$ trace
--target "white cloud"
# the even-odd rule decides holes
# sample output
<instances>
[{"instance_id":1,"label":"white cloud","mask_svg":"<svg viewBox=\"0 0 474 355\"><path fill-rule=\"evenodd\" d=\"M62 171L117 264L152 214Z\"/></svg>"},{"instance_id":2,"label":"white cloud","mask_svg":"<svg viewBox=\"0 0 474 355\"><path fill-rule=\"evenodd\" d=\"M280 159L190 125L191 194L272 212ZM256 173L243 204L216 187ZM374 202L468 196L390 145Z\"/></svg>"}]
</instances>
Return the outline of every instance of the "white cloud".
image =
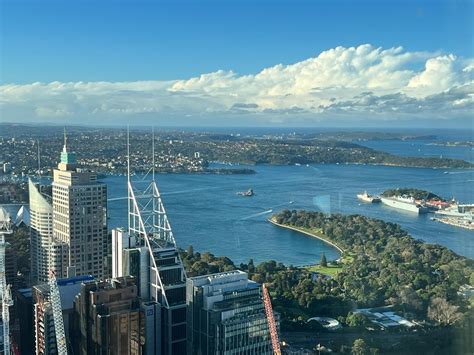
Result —
<instances>
[{"instance_id":1,"label":"white cloud","mask_svg":"<svg viewBox=\"0 0 474 355\"><path fill-rule=\"evenodd\" d=\"M212 117L224 117L230 119L244 115L252 115L253 119L269 122L290 122L301 119L319 121L342 115L347 119L364 115L373 119L381 119L411 116L458 118L472 114L473 104L473 77L474 60L459 58L452 54L421 52L409 52L400 47L385 49L366 44L356 47L338 47L324 51L316 56L300 62L288 65L280 64L266 68L254 75L239 75L232 71L216 71L185 80L170 81L33 83L24 85L10 84L0 86L0 103L1 121L34 121L67 119L78 122L101 122L140 119L144 117L187 117L187 122L192 123Z\"/></svg>"}]
</instances>

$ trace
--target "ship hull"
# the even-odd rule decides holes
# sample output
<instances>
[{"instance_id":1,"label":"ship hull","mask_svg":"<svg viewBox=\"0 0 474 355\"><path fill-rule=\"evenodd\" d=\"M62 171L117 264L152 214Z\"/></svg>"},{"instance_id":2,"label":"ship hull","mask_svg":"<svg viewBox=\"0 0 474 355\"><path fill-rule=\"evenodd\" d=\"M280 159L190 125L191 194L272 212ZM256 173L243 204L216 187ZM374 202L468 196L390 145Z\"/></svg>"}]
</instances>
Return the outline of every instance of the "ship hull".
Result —
<instances>
[{"instance_id":1,"label":"ship hull","mask_svg":"<svg viewBox=\"0 0 474 355\"><path fill-rule=\"evenodd\" d=\"M382 203L390 207L418 214L428 213L428 207L418 206L415 204L410 203L382 197L381 200Z\"/></svg>"}]
</instances>

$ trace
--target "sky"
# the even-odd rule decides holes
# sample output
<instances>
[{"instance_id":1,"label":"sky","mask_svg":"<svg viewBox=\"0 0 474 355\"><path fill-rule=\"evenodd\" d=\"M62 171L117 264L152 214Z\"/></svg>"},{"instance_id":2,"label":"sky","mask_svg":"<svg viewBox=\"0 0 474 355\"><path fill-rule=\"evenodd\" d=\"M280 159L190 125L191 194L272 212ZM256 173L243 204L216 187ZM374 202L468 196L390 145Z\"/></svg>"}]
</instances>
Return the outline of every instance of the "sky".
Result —
<instances>
[{"instance_id":1,"label":"sky","mask_svg":"<svg viewBox=\"0 0 474 355\"><path fill-rule=\"evenodd\" d=\"M473 34L474 2L469 0L393 1L294 0L282 1L259 0L143 1L102 1L0 0L0 122L43 122L63 124L151 124L194 126L305 126L360 125L377 126L418 125L472 127L474 100L474 39Z\"/></svg>"}]
</instances>

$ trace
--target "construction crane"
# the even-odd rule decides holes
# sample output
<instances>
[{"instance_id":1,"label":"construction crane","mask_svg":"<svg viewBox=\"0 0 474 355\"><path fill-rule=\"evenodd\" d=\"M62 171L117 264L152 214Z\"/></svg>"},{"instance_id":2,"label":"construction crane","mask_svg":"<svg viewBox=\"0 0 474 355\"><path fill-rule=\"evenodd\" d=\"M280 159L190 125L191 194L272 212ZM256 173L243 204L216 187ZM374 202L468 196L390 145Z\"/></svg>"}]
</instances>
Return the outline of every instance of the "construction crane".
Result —
<instances>
[{"instance_id":1,"label":"construction crane","mask_svg":"<svg viewBox=\"0 0 474 355\"><path fill-rule=\"evenodd\" d=\"M265 285L266 284L262 284L263 298L265 310L266 315L269 327L271 338L273 351L275 355L281 355L280 343L279 341L278 332L275 321L269 293Z\"/></svg>"},{"instance_id":2,"label":"construction crane","mask_svg":"<svg viewBox=\"0 0 474 355\"><path fill-rule=\"evenodd\" d=\"M0 299L2 303L2 312L3 334L3 351L4 355L10 355L10 338L9 323L10 319L9 314L9 307L13 305L13 301L11 295L10 286L6 284L5 265L5 250L9 243L6 243L5 236L12 233L11 226L11 220L9 214L5 209L0 207Z\"/></svg>"},{"instance_id":3,"label":"construction crane","mask_svg":"<svg viewBox=\"0 0 474 355\"><path fill-rule=\"evenodd\" d=\"M9 307L13 305L13 300L11 294L10 285L7 285L3 293L2 302L2 318L3 322L4 346L4 355L10 355L10 342L9 333L10 335L9 326L10 319L9 312Z\"/></svg>"},{"instance_id":4,"label":"construction crane","mask_svg":"<svg viewBox=\"0 0 474 355\"><path fill-rule=\"evenodd\" d=\"M50 290L50 300L53 312L53 317L56 339L57 347L57 351L58 355L67 355L67 347L64 328L64 324L62 314L62 310L60 296L55 273L54 271L50 271L49 278L48 282Z\"/></svg>"}]
</instances>

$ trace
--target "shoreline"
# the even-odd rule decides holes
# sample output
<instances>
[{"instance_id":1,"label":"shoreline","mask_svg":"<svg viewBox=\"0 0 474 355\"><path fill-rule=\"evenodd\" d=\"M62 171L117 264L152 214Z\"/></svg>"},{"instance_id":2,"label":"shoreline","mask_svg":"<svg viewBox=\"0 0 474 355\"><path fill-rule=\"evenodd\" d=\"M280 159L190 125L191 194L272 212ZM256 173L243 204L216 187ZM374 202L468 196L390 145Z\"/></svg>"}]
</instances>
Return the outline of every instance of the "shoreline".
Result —
<instances>
[{"instance_id":1,"label":"shoreline","mask_svg":"<svg viewBox=\"0 0 474 355\"><path fill-rule=\"evenodd\" d=\"M345 251L340 247L336 244L330 241L329 241L322 237L316 234L312 233L299 229L296 227L291 226L277 223L271 217L267 220L274 225L280 227L295 231L310 236L319 240L333 247L337 250L338 250L341 255L345 254ZM335 260L339 260L341 258L339 258Z\"/></svg>"}]
</instances>

